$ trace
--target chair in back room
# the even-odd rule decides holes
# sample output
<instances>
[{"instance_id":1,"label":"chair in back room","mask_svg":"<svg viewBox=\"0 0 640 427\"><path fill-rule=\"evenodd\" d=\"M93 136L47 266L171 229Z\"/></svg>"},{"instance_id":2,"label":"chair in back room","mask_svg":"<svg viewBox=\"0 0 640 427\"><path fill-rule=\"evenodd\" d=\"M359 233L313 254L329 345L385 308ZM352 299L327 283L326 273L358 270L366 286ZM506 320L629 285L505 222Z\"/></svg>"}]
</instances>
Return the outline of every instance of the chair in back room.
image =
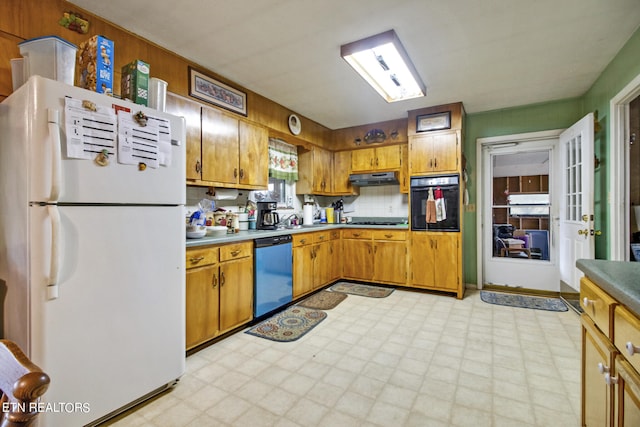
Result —
<instances>
[{"instance_id":1,"label":"chair in back room","mask_svg":"<svg viewBox=\"0 0 640 427\"><path fill-rule=\"evenodd\" d=\"M39 399L48 389L50 381L49 376L40 369L37 365L33 364L16 344L8 340L0 340L0 403L3 407L0 413L0 427L27 427L33 424L38 414L31 405L35 405Z\"/></svg>"}]
</instances>

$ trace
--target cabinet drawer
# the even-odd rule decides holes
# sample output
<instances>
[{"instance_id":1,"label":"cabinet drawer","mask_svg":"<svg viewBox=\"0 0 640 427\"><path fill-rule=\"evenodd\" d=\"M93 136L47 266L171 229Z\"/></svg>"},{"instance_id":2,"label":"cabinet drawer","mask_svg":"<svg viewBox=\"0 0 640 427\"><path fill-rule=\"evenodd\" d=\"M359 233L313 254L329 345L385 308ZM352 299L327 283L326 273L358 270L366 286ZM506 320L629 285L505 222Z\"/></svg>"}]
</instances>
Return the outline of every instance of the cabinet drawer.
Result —
<instances>
[{"instance_id":1,"label":"cabinet drawer","mask_svg":"<svg viewBox=\"0 0 640 427\"><path fill-rule=\"evenodd\" d=\"M231 244L220 247L220 261L223 262L231 260L236 259L244 258L252 255L253 249L253 242L244 242L246 243Z\"/></svg>"},{"instance_id":2,"label":"cabinet drawer","mask_svg":"<svg viewBox=\"0 0 640 427\"><path fill-rule=\"evenodd\" d=\"M613 332L611 322L611 307L616 305L616 301L603 291L587 278L583 277L580 282L580 304L582 308L594 321L596 325L605 335L611 339Z\"/></svg>"},{"instance_id":3,"label":"cabinet drawer","mask_svg":"<svg viewBox=\"0 0 640 427\"><path fill-rule=\"evenodd\" d=\"M342 234L343 232L342 237L348 239L371 239L372 235L372 234L371 230L367 229L343 229Z\"/></svg>"},{"instance_id":4,"label":"cabinet drawer","mask_svg":"<svg viewBox=\"0 0 640 427\"><path fill-rule=\"evenodd\" d=\"M295 247L308 245L313 243L313 238L312 233L303 233L301 234L293 234L292 237L292 246Z\"/></svg>"},{"instance_id":5,"label":"cabinet drawer","mask_svg":"<svg viewBox=\"0 0 640 427\"><path fill-rule=\"evenodd\" d=\"M614 343L617 348L635 369L640 372L640 320L632 313L623 306L619 305L615 307L613 329Z\"/></svg>"},{"instance_id":6,"label":"cabinet drawer","mask_svg":"<svg viewBox=\"0 0 640 427\"><path fill-rule=\"evenodd\" d=\"M320 243L331 240L330 239L330 233L331 232L328 231L324 232L319 232L313 233L313 242L316 243Z\"/></svg>"},{"instance_id":7,"label":"cabinet drawer","mask_svg":"<svg viewBox=\"0 0 640 427\"><path fill-rule=\"evenodd\" d=\"M218 262L219 256L219 248L215 247L216 248L207 247L209 248L200 248L188 249L186 252L186 269L190 268L213 264Z\"/></svg>"},{"instance_id":8,"label":"cabinet drawer","mask_svg":"<svg viewBox=\"0 0 640 427\"><path fill-rule=\"evenodd\" d=\"M406 239L406 231L384 230L373 230L373 236L374 240L384 240L405 241Z\"/></svg>"}]
</instances>

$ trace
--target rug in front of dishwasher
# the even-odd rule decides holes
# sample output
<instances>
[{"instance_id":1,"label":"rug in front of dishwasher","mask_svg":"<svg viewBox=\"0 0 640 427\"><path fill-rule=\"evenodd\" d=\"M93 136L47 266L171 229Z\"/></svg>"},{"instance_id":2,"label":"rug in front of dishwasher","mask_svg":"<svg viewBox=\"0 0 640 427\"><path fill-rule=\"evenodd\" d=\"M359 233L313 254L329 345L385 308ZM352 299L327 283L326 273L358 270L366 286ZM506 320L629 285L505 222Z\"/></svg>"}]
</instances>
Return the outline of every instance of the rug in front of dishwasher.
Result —
<instances>
[{"instance_id":1,"label":"rug in front of dishwasher","mask_svg":"<svg viewBox=\"0 0 640 427\"><path fill-rule=\"evenodd\" d=\"M270 340L281 342L287 342L294 341L302 337L327 317L327 314L323 311L310 309L298 306L292 306L278 313L246 331L245 333Z\"/></svg>"}]
</instances>

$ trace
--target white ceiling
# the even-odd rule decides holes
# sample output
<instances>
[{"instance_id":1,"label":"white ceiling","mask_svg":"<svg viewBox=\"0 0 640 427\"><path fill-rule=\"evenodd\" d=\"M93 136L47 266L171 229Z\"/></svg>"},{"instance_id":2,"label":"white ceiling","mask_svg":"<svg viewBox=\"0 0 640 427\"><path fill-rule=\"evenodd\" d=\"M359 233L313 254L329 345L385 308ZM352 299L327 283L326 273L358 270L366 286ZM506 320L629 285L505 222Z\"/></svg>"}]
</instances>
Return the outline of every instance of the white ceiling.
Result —
<instances>
[{"instance_id":1,"label":"white ceiling","mask_svg":"<svg viewBox=\"0 0 640 427\"><path fill-rule=\"evenodd\" d=\"M640 24L640 0L209 0L71 0L75 4L184 57L329 128L334 129L405 117L408 110L459 101L463 102L467 113L478 112L580 96L584 94ZM388 30L395 29L427 87L427 97L388 104L353 71L340 56L340 45Z\"/></svg>"}]
</instances>

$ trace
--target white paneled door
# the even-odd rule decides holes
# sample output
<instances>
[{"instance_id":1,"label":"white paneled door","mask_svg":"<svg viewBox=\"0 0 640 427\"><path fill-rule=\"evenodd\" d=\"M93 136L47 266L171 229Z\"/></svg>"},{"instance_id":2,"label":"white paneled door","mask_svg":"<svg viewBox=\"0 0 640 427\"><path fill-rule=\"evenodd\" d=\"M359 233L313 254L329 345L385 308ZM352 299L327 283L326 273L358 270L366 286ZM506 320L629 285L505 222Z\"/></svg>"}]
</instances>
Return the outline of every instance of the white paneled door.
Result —
<instances>
[{"instance_id":1,"label":"white paneled door","mask_svg":"<svg viewBox=\"0 0 640 427\"><path fill-rule=\"evenodd\" d=\"M559 219L560 279L575 289L579 291L579 281L582 274L576 267L576 259L594 259L594 237L597 232L594 228L594 114L590 113L560 135L561 172L562 176L562 189Z\"/></svg>"}]
</instances>

